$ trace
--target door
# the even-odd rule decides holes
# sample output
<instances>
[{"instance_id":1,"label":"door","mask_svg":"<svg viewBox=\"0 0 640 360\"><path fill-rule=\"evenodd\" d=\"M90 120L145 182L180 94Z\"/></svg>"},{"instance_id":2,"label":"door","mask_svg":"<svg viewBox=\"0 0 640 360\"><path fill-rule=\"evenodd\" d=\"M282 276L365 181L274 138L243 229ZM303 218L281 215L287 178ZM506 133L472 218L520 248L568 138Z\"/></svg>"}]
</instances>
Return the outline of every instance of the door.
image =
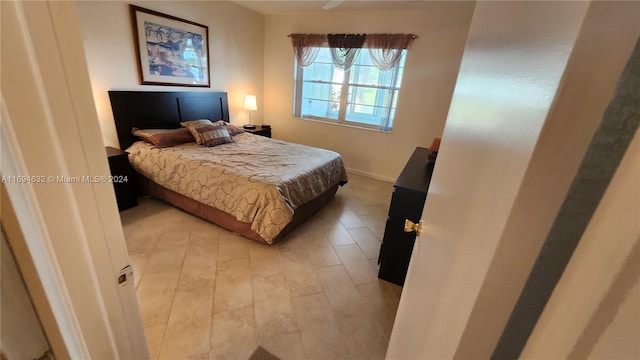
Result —
<instances>
[{"instance_id":1,"label":"door","mask_svg":"<svg viewBox=\"0 0 640 360\"><path fill-rule=\"evenodd\" d=\"M2 346L1 355L3 359L38 359L50 350L50 347L32 303L31 297L27 291L22 275L17 266L5 234L4 227L0 232L0 282L1 286L0 295L0 333Z\"/></svg>"},{"instance_id":2,"label":"door","mask_svg":"<svg viewBox=\"0 0 640 360\"><path fill-rule=\"evenodd\" d=\"M634 4L592 3L478 2L476 6L434 173L423 213L425 226L416 242L386 357L414 359L490 358L569 188L593 135L616 88L616 84L640 33L637 22L640 7ZM604 27L614 21L622 25L615 28Z\"/></svg>"},{"instance_id":3,"label":"door","mask_svg":"<svg viewBox=\"0 0 640 360\"><path fill-rule=\"evenodd\" d=\"M108 178L109 170L92 95L80 29L73 2L1 2L2 44L2 114L1 131L3 191L8 195L2 205L9 203L24 237L22 246L24 257L16 256L19 266L31 265L39 281L39 299L49 308L69 358L149 358L132 279L121 278L121 271L127 269L128 259L112 184L87 182L80 180L97 174Z\"/></svg>"}]
</instances>

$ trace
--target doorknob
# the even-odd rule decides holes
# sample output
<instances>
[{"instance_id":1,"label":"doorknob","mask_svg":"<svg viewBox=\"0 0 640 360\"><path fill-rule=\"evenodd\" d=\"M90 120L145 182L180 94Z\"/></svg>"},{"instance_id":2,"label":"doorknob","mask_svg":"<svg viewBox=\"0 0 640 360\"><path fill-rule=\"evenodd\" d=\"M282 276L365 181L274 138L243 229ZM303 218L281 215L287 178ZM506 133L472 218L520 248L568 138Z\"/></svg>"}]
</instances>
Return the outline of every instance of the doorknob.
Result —
<instances>
[{"instance_id":1,"label":"doorknob","mask_svg":"<svg viewBox=\"0 0 640 360\"><path fill-rule=\"evenodd\" d=\"M423 224L423 220L420 220L417 224L407 219L405 219L404 231L407 232L411 232L415 231L417 236L419 236L421 232Z\"/></svg>"}]
</instances>

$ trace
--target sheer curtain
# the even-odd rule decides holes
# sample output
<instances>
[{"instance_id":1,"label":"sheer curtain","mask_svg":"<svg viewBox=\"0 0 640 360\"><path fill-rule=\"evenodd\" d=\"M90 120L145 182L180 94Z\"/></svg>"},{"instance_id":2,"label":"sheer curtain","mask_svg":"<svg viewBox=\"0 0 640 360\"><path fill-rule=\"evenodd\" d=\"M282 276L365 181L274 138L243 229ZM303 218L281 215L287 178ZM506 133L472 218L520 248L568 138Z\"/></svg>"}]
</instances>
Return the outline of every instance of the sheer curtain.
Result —
<instances>
[{"instance_id":1,"label":"sheer curtain","mask_svg":"<svg viewBox=\"0 0 640 360\"><path fill-rule=\"evenodd\" d=\"M335 66L342 71L349 71L365 41L365 35L355 34L327 34L327 41L329 45L333 61Z\"/></svg>"},{"instance_id":2,"label":"sheer curtain","mask_svg":"<svg viewBox=\"0 0 640 360\"><path fill-rule=\"evenodd\" d=\"M319 47L323 45L326 40L326 35L320 34L290 34L295 55L299 65L303 67L311 65L317 57L319 52Z\"/></svg>"},{"instance_id":3,"label":"sheer curtain","mask_svg":"<svg viewBox=\"0 0 640 360\"><path fill-rule=\"evenodd\" d=\"M370 56L375 66L379 69L383 71L390 69L396 65L402 56L402 50L408 48L417 36L411 34L297 34L290 34L291 37L295 55L300 66L304 67L308 66L314 62L318 55L320 47L326 42L328 42L332 57L333 62L337 68L344 71L348 71L355 61L361 49L366 42Z\"/></svg>"},{"instance_id":4,"label":"sheer curtain","mask_svg":"<svg viewBox=\"0 0 640 360\"><path fill-rule=\"evenodd\" d=\"M414 39L416 35L406 34L371 34L366 36L366 41L370 56L375 66L382 71L390 69L396 65L402 56L402 50L408 48Z\"/></svg>"}]
</instances>

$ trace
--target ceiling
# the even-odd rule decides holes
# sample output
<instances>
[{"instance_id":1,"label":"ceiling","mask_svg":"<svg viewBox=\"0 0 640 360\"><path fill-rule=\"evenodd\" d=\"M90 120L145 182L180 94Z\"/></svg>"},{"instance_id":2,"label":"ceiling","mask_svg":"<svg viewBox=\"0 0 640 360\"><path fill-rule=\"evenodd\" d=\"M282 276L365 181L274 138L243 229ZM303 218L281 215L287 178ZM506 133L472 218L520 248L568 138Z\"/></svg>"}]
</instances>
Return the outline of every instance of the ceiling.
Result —
<instances>
[{"instance_id":1,"label":"ceiling","mask_svg":"<svg viewBox=\"0 0 640 360\"><path fill-rule=\"evenodd\" d=\"M382 10L399 9L416 10L424 6L429 1L425 0L327 0L322 1L310 0L290 0L286 1L278 0L235 0L233 2L262 14L267 15L279 15L301 13L338 11L371 10Z\"/></svg>"}]
</instances>

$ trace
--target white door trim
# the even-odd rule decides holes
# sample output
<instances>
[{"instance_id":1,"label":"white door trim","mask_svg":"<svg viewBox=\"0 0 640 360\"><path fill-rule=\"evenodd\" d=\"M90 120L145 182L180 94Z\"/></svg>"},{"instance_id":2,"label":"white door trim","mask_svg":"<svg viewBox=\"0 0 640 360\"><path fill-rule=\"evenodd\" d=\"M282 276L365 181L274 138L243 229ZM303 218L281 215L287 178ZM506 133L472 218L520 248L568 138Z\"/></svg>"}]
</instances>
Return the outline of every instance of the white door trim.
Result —
<instances>
[{"instance_id":1,"label":"white door trim","mask_svg":"<svg viewBox=\"0 0 640 360\"><path fill-rule=\"evenodd\" d=\"M132 279L121 286L116 282L120 272L129 262L112 184L107 182L96 183L60 181L61 177L79 177L102 176L108 178L109 170L96 113L84 51L81 28L72 2L1 2L3 54L12 54L2 58L2 138L3 162L2 175L31 176L26 178L5 178L6 188L42 285L46 299L50 303L71 358L150 358ZM31 179L31 183L17 183L17 179Z\"/></svg>"},{"instance_id":2,"label":"white door trim","mask_svg":"<svg viewBox=\"0 0 640 360\"><path fill-rule=\"evenodd\" d=\"M78 359L90 357L64 281L61 275L60 268L56 262L56 258L51 241L46 230L46 226L38 205L34 200L36 196L32 188L34 185L30 183L19 183L7 181L5 177L16 177L26 173L26 167L16 144L16 137L11 125L10 117L7 113L4 98L1 98L2 116L3 120L0 124L0 149L2 156L2 162L1 175L15 213L21 228L39 278L46 294L47 299L57 323L59 331L62 337L70 357Z\"/></svg>"}]
</instances>

